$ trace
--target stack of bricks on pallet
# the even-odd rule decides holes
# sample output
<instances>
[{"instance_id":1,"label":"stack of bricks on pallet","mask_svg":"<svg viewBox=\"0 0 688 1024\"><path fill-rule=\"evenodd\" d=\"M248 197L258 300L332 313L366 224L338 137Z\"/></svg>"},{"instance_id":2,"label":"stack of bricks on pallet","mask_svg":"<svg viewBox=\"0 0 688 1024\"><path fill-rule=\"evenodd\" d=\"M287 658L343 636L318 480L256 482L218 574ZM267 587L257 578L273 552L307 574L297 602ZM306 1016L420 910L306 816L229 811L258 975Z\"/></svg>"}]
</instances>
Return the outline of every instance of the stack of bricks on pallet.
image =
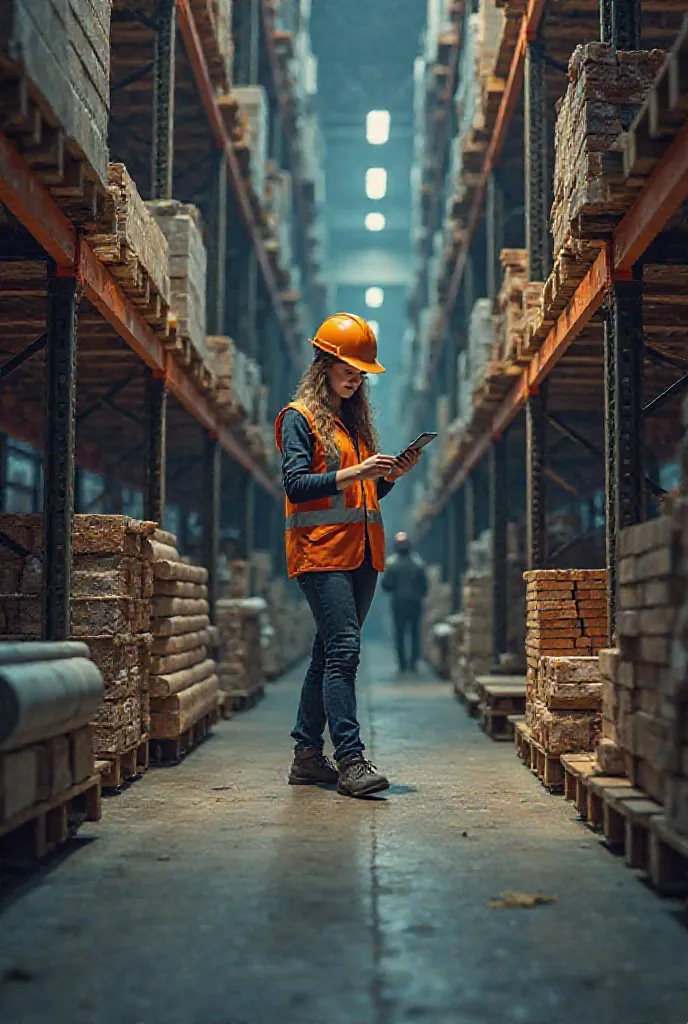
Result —
<instances>
[{"instance_id":1,"label":"stack of bricks on pallet","mask_svg":"<svg viewBox=\"0 0 688 1024\"><path fill-rule=\"evenodd\" d=\"M615 738L623 750L626 770L633 784L661 803L666 803L668 779L681 773L680 744L675 740L679 713L677 687L671 664L672 639L677 626L677 613L684 599L685 585L680 521L675 515L668 515L626 529L621 532L618 569L619 599L617 630L619 652L614 697L617 705L615 712L619 731Z\"/></svg>"},{"instance_id":2,"label":"stack of bricks on pallet","mask_svg":"<svg viewBox=\"0 0 688 1024\"><path fill-rule=\"evenodd\" d=\"M523 324L523 295L528 273L528 257L527 250L519 249L503 249L500 254L500 261L503 272L502 282L497 303L498 314L495 327L495 352L498 360L514 361L518 356Z\"/></svg>"},{"instance_id":3,"label":"stack of bricks on pallet","mask_svg":"<svg viewBox=\"0 0 688 1024\"><path fill-rule=\"evenodd\" d=\"M202 718L217 707L218 688L217 665L208 655L208 632L207 569L183 561L176 548L176 536L158 529L152 542L154 585L151 625L153 636L150 684L151 702L151 739L178 739Z\"/></svg>"},{"instance_id":4,"label":"stack of bricks on pallet","mask_svg":"<svg viewBox=\"0 0 688 1024\"><path fill-rule=\"evenodd\" d=\"M36 101L50 129L41 142L60 156L60 147L64 145L66 163L69 158L80 165L103 192L107 179L108 147L107 143L110 94L110 0L8 0L3 6L4 30L0 39L0 92L9 112L13 94L17 97L13 114L21 116L22 109ZM34 132L36 121L21 126Z\"/></svg>"},{"instance_id":5,"label":"stack of bricks on pallet","mask_svg":"<svg viewBox=\"0 0 688 1024\"><path fill-rule=\"evenodd\" d=\"M262 648L261 644L263 624L262 620L266 611L266 602L261 598L223 598L216 602L216 616L220 637L220 661L218 667L221 691L230 695L239 693L249 695L257 691L263 684Z\"/></svg>"},{"instance_id":6,"label":"stack of bricks on pallet","mask_svg":"<svg viewBox=\"0 0 688 1024\"><path fill-rule=\"evenodd\" d=\"M598 42L576 47L569 65L569 87L560 105L556 128L554 200L551 220L555 255L587 256L584 239L602 239L609 236L615 224L631 206L636 192L624 178L622 145L624 133L630 126L664 60L663 51L618 52L610 45Z\"/></svg>"},{"instance_id":7,"label":"stack of bricks on pallet","mask_svg":"<svg viewBox=\"0 0 688 1024\"><path fill-rule=\"evenodd\" d=\"M173 200L159 200L146 203L146 208L156 221L168 243L170 291L170 311L176 318L178 337L189 341L196 357L202 360L206 354L206 293L207 255L203 240L203 228L201 214L196 206Z\"/></svg>"},{"instance_id":8,"label":"stack of bricks on pallet","mask_svg":"<svg viewBox=\"0 0 688 1024\"><path fill-rule=\"evenodd\" d=\"M15 816L41 802L49 801L91 777L94 772L93 736L89 718L102 697L102 680L96 667L89 663L87 646L73 643L43 644L4 644L0 652L0 702L4 710L0 731L0 831L3 825L10 827Z\"/></svg>"},{"instance_id":9,"label":"stack of bricks on pallet","mask_svg":"<svg viewBox=\"0 0 688 1024\"><path fill-rule=\"evenodd\" d=\"M148 727L147 695L150 647L150 602L153 586L149 538L156 525L116 515L75 515L73 523L72 543L73 547L71 614L72 635L88 644L92 659L102 673L105 688L103 700L93 720L95 753L99 759L112 758L137 746ZM40 514L18 515L0 515L0 528L25 555L0 546L1 609L0 630L3 640L40 639L42 632L42 572L43 518Z\"/></svg>"},{"instance_id":10,"label":"stack of bricks on pallet","mask_svg":"<svg viewBox=\"0 0 688 1024\"><path fill-rule=\"evenodd\" d=\"M151 323L166 330L167 326L167 313L170 299L169 254L167 239L149 212L124 164L111 162L108 167L108 192L114 204L116 216L116 233L87 233L89 243L100 260L110 267L110 271L119 282L123 290Z\"/></svg>"},{"instance_id":11,"label":"stack of bricks on pallet","mask_svg":"<svg viewBox=\"0 0 688 1024\"><path fill-rule=\"evenodd\" d=\"M533 570L525 573L527 610L526 656L527 660L526 695L526 723L538 741L552 754L593 750L601 728L601 688L587 685L600 681L595 657L607 641L607 615L606 570ZM560 706L568 684L569 691L578 691L581 700L591 700L590 705ZM593 700L590 694L597 689L597 697Z\"/></svg>"}]
</instances>

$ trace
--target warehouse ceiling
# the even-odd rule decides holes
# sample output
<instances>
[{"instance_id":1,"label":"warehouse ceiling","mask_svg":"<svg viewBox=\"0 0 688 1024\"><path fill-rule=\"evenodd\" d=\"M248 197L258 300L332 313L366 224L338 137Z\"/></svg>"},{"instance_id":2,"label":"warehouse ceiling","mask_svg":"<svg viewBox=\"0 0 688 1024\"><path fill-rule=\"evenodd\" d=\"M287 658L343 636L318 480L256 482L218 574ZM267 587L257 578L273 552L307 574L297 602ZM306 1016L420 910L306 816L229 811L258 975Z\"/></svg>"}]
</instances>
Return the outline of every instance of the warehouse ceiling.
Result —
<instances>
[{"instance_id":1,"label":"warehouse ceiling","mask_svg":"<svg viewBox=\"0 0 688 1024\"><path fill-rule=\"evenodd\" d=\"M313 0L311 24L312 45L319 62L318 82L320 111L326 139L327 224L329 235L329 267L332 281L341 285L406 285L409 276L411 195L409 179L413 146L413 62L418 54L425 20L425 4L418 0ZM380 147L367 144L365 133L365 116L370 109L390 110L391 128L389 143ZM365 170L374 165L388 170L388 191L384 199L376 202L365 198ZM373 233L366 231L364 220L368 212L382 212L388 222L384 231Z\"/></svg>"}]
</instances>

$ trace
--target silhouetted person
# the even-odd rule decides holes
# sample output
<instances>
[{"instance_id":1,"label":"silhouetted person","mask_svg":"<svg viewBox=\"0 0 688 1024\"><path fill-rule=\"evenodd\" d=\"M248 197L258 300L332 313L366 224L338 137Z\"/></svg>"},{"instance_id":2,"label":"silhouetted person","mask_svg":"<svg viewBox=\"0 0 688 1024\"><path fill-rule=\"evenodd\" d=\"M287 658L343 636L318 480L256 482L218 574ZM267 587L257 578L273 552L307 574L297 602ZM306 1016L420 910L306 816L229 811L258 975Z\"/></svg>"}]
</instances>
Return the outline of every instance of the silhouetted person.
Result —
<instances>
[{"instance_id":1,"label":"silhouetted person","mask_svg":"<svg viewBox=\"0 0 688 1024\"><path fill-rule=\"evenodd\" d=\"M405 533L398 533L394 539L394 553L388 560L382 583L383 590L390 594L394 622L399 671L415 670L420 657L421 621L423 601L427 593L427 578L424 564L421 558L412 551L411 543ZM410 653L407 657L407 639L410 643Z\"/></svg>"}]
</instances>

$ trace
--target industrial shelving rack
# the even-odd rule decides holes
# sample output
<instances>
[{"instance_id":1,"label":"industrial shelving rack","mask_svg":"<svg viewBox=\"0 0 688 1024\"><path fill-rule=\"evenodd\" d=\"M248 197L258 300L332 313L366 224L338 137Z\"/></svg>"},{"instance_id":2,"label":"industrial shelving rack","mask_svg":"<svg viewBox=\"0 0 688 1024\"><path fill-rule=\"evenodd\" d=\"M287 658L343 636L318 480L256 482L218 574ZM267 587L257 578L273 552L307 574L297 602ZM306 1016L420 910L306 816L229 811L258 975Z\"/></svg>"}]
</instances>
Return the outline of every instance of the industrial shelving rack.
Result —
<instances>
[{"instance_id":1,"label":"industrial shelving rack","mask_svg":"<svg viewBox=\"0 0 688 1024\"><path fill-rule=\"evenodd\" d=\"M643 262L679 266L687 263L685 240L663 230L688 198L688 110L685 103L685 82L672 78L686 122L676 125L672 144L650 137L643 141L654 167L631 208L618 224L529 362L513 376L514 381L445 473L443 485L418 512L417 533L429 551L445 553L447 578L456 587L465 568L468 543L476 537L479 518L491 528L493 577L493 654L496 665L506 648L508 472L511 463L524 459L527 566L533 570L549 565L546 538L547 478L555 476L548 465L547 426L552 425L589 458L604 466L605 521L610 640L615 627L617 537L620 530L647 517L647 500L664 492L646 473L644 420L686 389L685 329L679 340L679 356L663 360L675 379L644 407L645 359L659 356L646 341L643 325ZM548 197L552 191L552 169L545 158L553 111L547 100L546 74L558 66L548 51L546 0L524 0L520 31L499 108L448 285L431 334L424 393L431 398L443 389L442 366L454 367L475 292L473 275L466 283L466 268L476 257L472 250L484 216L486 261L495 260L504 237L504 209L500 162L514 151L513 124L523 122L521 159L525 189L525 243L529 256L531 280L546 281L551 268ZM640 0L600 0L599 4L582 1L578 6L588 16L599 13L600 39L622 50L641 49L642 10L688 12L688 5L645 3ZM591 325L598 331L587 351L585 392L574 403L554 382L557 367L566 367L566 355ZM561 420L560 409L588 410L591 422L604 405L598 442ZM485 268L486 297L496 299L494 266ZM685 67L685 30L678 45L678 66ZM507 433L513 432L521 447L507 446ZM675 432L665 429L670 441L676 440Z\"/></svg>"},{"instance_id":2,"label":"industrial shelving rack","mask_svg":"<svg viewBox=\"0 0 688 1024\"><path fill-rule=\"evenodd\" d=\"M228 504L241 527L246 555L255 544L279 552L279 488L276 481L189 373L175 351L169 351L87 242L78 226L61 210L15 143L0 130L0 210L4 209L4 230L0 239L0 271L3 265L42 266L43 283L23 282L21 318L2 317L2 331L13 353L0 369L0 430L44 451L44 638L54 641L70 634L71 521L75 508L75 467L96 472L121 485L141 484L145 517L163 523L167 489L192 504L202 521L202 555L209 572L211 615L215 598L221 520ZM190 0L153 0L139 9L121 10L119 19L136 21L150 29L153 60L125 85L150 72L150 198L205 202L204 216L212 234L208 257L208 333L242 335L249 354L259 359L270 393L271 413L294 384L303 362L301 325L290 301L286 301L267 249L260 216L222 115ZM293 111L274 39L274 15L267 0L235 2L235 84L264 84L271 108L270 156L294 174L297 254L303 262L309 321L322 313L308 233L316 214L301 178ZM180 154L187 181L194 176L194 140L199 128L208 145L213 188L202 178L178 190ZM193 116L175 116L175 98L182 83L193 95ZM129 149L112 154L127 163Z\"/></svg>"}]
</instances>

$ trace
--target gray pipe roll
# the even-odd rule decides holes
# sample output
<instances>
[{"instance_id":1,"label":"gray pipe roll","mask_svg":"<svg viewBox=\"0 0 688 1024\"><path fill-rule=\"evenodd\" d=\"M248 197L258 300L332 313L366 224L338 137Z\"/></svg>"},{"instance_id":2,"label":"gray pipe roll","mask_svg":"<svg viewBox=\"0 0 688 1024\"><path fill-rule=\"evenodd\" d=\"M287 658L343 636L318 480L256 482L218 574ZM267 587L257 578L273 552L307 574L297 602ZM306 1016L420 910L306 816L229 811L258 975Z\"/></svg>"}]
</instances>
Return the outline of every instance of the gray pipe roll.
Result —
<instances>
[{"instance_id":1,"label":"gray pipe roll","mask_svg":"<svg viewBox=\"0 0 688 1024\"><path fill-rule=\"evenodd\" d=\"M86 643L72 641L64 642L26 642L0 643L0 665L30 662L52 661L70 658L89 657L89 651Z\"/></svg>"},{"instance_id":2,"label":"gray pipe roll","mask_svg":"<svg viewBox=\"0 0 688 1024\"><path fill-rule=\"evenodd\" d=\"M77 657L49 662L19 663L0 666L0 750L9 750L77 729L90 721L102 700L104 689L102 676L96 665L88 657Z\"/></svg>"}]
</instances>

